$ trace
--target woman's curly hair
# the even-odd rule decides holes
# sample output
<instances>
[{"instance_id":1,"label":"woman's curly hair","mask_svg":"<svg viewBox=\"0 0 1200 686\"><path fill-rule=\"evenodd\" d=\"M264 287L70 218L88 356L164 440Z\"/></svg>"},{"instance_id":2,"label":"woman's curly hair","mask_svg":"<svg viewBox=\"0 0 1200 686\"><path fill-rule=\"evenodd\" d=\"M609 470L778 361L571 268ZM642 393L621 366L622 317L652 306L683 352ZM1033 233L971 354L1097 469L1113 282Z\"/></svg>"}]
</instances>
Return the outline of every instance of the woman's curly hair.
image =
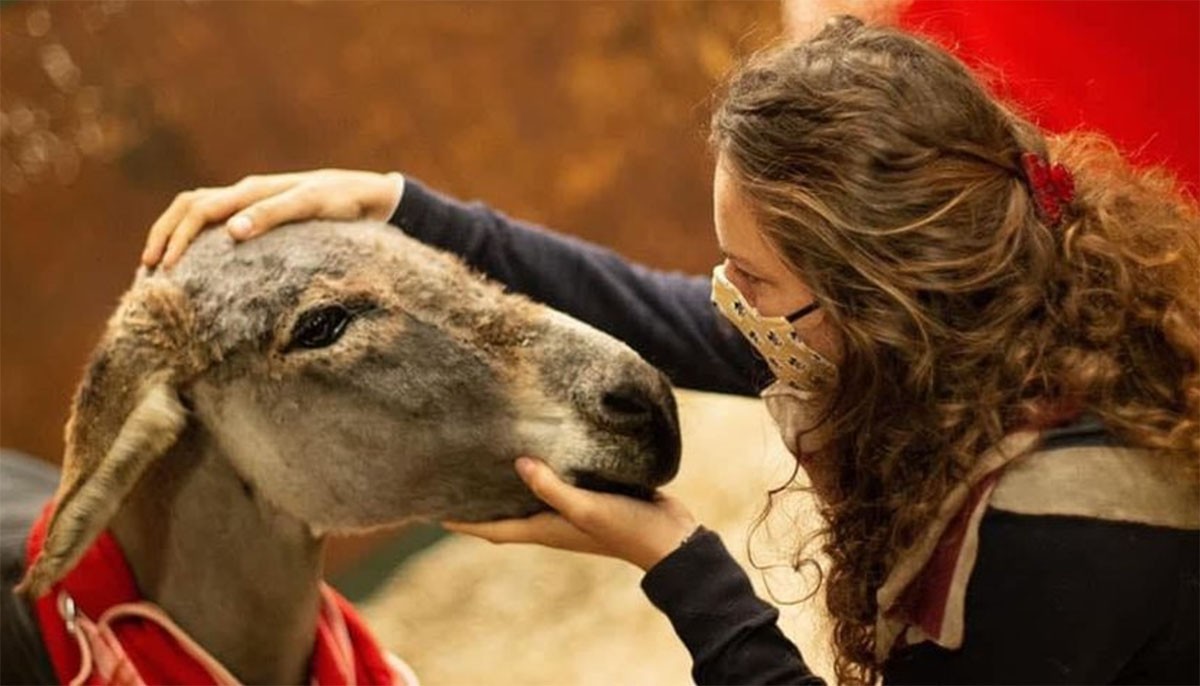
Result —
<instances>
[{"instance_id":1,"label":"woman's curly hair","mask_svg":"<svg viewBox=\"0 0 1200 686\"><path fill-rule=\"evenodd\" d=\"M1134 171L1104 137L1079 132L1051 138L993 97L961 62L927 40L843 16L807 42L777 47L753 58L732 77L712 119L712 144L758 212L761 228L788 265L806 281L841 337L842 353L839 386L830 401L836 492L822 504L827 603L833 622L838 680L873 682L883 666L875 657L876 592L894 562L929 521L945 494L984 450L1018 427L1050 425L1066 411L1092 413L1125 444L1150 448L1144 459L1183 459L1196 479L1200 439L1200 229L1196 204L1164 171ZM1019 163L1026 151L1062 164L1074 175L1077 195L1057 227L1041 221Z\"/></svg>"}]
</instances>

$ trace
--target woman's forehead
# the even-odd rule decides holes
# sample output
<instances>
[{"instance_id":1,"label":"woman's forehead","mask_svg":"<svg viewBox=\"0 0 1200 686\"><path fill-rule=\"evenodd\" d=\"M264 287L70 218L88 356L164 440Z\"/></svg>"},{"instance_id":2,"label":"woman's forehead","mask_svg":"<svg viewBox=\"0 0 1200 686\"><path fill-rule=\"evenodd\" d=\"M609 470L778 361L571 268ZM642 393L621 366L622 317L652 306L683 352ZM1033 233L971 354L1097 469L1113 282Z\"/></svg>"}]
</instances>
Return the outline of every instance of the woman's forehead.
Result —
<instances>
[{"instance_id":1,"label":"woman's forehead","mask_svg":"<svg viewBox=\"0 0 1200 686\"><path fill-rule=\"evenodd\" d=\"M735 178L722 164L718 163L714 175L714 222L718 244L723 255L737 262L763 270L777 270L785 267L760 230L757 217L751 202L740 188Z\"/></svg>"}]
</instances>

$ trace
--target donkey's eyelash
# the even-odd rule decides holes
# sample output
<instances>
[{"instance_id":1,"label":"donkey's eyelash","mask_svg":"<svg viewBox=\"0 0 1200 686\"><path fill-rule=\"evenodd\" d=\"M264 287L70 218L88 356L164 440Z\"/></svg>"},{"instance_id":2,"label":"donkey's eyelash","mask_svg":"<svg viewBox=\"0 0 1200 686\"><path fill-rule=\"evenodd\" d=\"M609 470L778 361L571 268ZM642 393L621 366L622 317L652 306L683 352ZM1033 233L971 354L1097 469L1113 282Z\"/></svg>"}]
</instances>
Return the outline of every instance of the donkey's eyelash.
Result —
<instances>
[{"instance_id":1,"label":"donkey's eyelash","mask_svg":"<svg viewBox=\"0 0 1200 686\"><path fill-rule=\"evenodd\" d=\"M288 343L283 348L284 354L298 349L318 349L331 346L339 340L355 319L379 309L375 302L365 299L314 305L301 312L291 326Z\"/></svg>"}]
</instances>

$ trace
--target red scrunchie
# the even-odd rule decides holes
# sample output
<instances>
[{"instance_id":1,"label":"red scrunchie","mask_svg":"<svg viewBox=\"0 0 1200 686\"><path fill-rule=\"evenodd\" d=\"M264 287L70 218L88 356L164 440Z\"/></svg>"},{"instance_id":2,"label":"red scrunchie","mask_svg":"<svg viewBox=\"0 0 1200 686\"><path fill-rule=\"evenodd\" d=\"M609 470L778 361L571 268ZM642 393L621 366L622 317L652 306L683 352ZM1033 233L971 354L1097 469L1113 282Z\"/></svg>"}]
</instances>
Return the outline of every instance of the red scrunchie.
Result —
<instances>
[{"instance_id":1,"label":"red scrunchie","mask_svg":"<svg viewBox=\"0 0 1200 686\"><path fill-rule=\"evenodd\" d=\"M1074 180L1070 172L1061 164L1050 166L1046 160L1035 153L1027 152L1020 155L1021 166L1027 183L1035 202L1040 217L1048 226L1056 226L1062 221L1066 207L1072 202L1075 196Z\"/></svg>"}]
</instances>

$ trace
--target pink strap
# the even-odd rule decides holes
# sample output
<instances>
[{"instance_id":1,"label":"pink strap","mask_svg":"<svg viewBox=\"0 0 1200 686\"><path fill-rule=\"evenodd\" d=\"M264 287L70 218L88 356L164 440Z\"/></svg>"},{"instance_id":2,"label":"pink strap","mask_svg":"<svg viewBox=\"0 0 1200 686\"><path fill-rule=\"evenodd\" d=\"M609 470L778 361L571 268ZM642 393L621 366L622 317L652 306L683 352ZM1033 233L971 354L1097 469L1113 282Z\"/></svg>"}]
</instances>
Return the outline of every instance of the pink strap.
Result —
<instances>
[{"instance_id":1,"label":"pink strap","mask_svg":"<svg viewBox=\"0 0 1200 686\"><path fill-rule=\"evenodd\" d=\"M222 686L241 686L236 678L180 628L158 606L145 602L116 604L103 613L98 622L94 622L81 612L74 614L68 622L68 631L74 635L79 646L81 655L81 669L69 686L82 686L98 678L98 682L115 686L146 686L113 629L113 625L123 619L138 618L152 622L164 630L179 644L180 648L198 663L209 673L214 682Z\"/></svg>"},{"instance_id":2,"label":"pink strap","mask_svg":"<svg viewBox=\"0 0 1200 686\"><path fill-rule=\"evenodd\" d=\"M221 686L240 686L240 682L219 662L171 620L169 616L153 603L141 601L116 605L108 609L102 616L99 622L116 642L116 635L112 633L111 626L121 619L130 618L141 618L157 624L169 634L180 646L188 654L207 671L215 683Z\"/></svg>"},{"instance_id":3,"label":"pink strap","mask_svg":"<svg viewBox=\"0 0 1200 686\"><path fill-rule=\"evenodd\" d=\"M240 682L222 665L188 635L158 606L144 601L119 604L109 607L95 623L81 612L76 611L70 597L63 593L59 602L70 609L69 615L63 615L69 633L75 637L81 654L81 671L70 681L70 686L84 686L90 683L101 683L116 686L147 686L126 652L114 630L115 624L125 619L141 619L151 622L167 632L180 648L207 672L213 681L220 686L240 686ZM342 684L356 684L357 677L353 642L344 617L330 589L323 585L321 611L324 621L318 623L317 631L323 634ZM384 656L394 682L415 686L417 681L410 668L389 653ZM313 673L313 681L317 683L318 675Z\"/></svg>"}]
</instances>

